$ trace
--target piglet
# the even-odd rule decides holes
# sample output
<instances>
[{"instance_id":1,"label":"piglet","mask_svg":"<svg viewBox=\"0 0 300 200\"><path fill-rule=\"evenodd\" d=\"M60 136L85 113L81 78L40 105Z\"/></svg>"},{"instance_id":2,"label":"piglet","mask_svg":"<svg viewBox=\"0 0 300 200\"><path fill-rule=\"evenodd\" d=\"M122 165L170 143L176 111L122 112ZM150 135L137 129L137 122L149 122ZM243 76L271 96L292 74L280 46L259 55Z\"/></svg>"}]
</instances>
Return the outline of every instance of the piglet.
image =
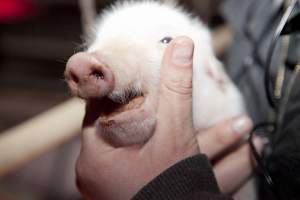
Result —
<instances>
[{"instance_id":1,"label":"piglet","mask_svg":"<svg viewBox=\"0 0 300 200\"><path fill-rule=\"evenodd\" d=\"M205 129L227 118L235 116L244 112L244 105L242 96L225 72L222 65L217 59L213 52L211 35L209 30L200 20L193 17L178 6L151 1L123 1L115 4L109 9L104 11L93 28L92 41L86 51L75 54L68 61L65 72L65 76L72 93L86 100L88 108L94 110L93 125L100 134L111 143L116 146L134 145L145 142L151 137L156 121L156 109L160 76L160 68L164 52L169 42L174 38L180 36L189 36L195 43L193 75L193 122L196 129Z\"/></svg>"}]
</instances>

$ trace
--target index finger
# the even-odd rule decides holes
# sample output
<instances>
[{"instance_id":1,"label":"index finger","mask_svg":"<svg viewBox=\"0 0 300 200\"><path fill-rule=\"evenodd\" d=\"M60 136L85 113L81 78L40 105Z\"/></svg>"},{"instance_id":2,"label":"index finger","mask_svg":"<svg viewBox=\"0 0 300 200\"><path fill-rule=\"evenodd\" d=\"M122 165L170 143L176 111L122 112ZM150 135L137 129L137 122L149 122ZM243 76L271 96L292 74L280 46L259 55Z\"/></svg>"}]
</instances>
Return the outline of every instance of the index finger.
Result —
<instances>
[{"instance_id":1,"label":"index finger","mask_svg":"<svg viewBox=\"0 0 300 200\"><path fill-rule=\"evenodd\" d=\"M202 152L207 155L209 159L213 159L216 156L224 151L232 145L244 138L251 130L252 126L252 122L249 117L244 115L230 119L204 131L199 132L197 136L198 143Z\"/></svg>"}]
</instances>

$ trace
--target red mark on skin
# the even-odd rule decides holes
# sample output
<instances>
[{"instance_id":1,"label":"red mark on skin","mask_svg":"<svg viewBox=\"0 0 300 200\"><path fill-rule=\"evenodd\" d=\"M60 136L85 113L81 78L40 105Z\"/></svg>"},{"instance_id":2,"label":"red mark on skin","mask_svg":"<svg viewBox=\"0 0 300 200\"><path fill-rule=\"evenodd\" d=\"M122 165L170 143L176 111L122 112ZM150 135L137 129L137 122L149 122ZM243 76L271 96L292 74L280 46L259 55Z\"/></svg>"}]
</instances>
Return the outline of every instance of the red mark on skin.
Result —
<instances>
[{"instance_id":1,"label":"red mark on skin","mask_svg":"<svg viewBox=\"0 0 300 200\"><path fill-rule=\"evenodd\" d=\"M116 123L115 122L114 120L110 120L108 121L104 121L100 122L100 125L104 128L106 128L111 126Z\"/></svg>"},{"instance_id":2,"label":"red mark on skin","mask_svg":"<svg viewBox=\"0 0 300 200\"><path fill-rule=\"evenodd\" d=\"M213 80L214 80L222 91L225 91L225 84L226 84L223 78L219 77L215 74L214 73L210 68L206 68L206 74Z\"/></svg>"},{"instance_id":3,"label":"red mark on skin","mask_svg":"<svg viewBox=\"0 0 300 200\"><path fill-rule=\"evenodd\" d=\"M206 69L206 73L211 79L216 80L216 79L211 69L207 68Z\"/></svg>"}]
</instances>

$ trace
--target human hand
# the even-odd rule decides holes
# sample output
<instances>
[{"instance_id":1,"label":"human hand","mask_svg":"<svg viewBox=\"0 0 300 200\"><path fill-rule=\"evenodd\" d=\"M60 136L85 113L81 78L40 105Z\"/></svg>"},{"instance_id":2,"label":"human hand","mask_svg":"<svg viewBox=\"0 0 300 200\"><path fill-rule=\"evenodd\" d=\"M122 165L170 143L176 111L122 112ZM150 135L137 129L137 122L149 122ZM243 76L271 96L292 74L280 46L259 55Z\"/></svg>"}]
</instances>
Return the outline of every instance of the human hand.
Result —
<instances>
[{"instance_id":1,"label":"human hand","mask_svg":"<svg viewBox=\"0 0 300 200\"><path fill-rule=\"evenodd\" d=\"M239 146L232 147L240 142L250 133L253 125L251 120L245 114L225 121L211 128L204 131L198 132L197 139L202 153L206 154L210 160L214 161L213 166L214 172L220 189L222 193L231 194L238 190L248 179L251 175L256 164L253 160L249 144L245 143ZM263 150L263 140L259 138L254 138L254 144L259 152Z\"/></svg>"},{"instance_id":2,"label":"human hand","mask_svg":"<svg viewBox=\"0 0 300 200\"><path fill-rule=\"evenodd\" d=\"M137 146L125 147L115 147L106 142L96 130L91 122L84 124L82 139L82 149L78 159L76 169L78 186L84 196L90 199L108 199L106 200L130 199L136 193L146 184L166 169L179 161L191 156L198 154L199 150L193 125L192 112L192 61L194 45L192 41L185 37L180 37L175 39L169 44L165 53L161 69L161 76L159 98L157 108L157 121L153 136L146 144ZM86 120L87 122L94 112L87 107Z\"/></svg>"},{"instance_id":3,"label":"human hand","mask_svg":"<svg viewBox=\"0 0 300 200\"><path fill-rule=\"evenodd\" d=\"M82 137L82 150L78 160L76 169L78 185L82 193L87 197L91 199L128 199L132 196L147 183L167 168L179 161L185 158L199 153L198 145L195 136L195 132L192 123L192 54L185 54L191 59L185 64L181 63L180 65L172 63L171 58L173 50L177 43L186 42L192 44L190 40L186 38L179 38L171 43L168 47L165 54L163 65L161 69L161 82L159 100L157 114L157 126L152 138L144 145L131 147L122 147L116 148L112 146L103 139L100 134L96 133L95 128L89 124L85 124ZM229 193L238 188L248 177L251 173L252 169L250 153L248 145L242 145L241 147L223 157L214 166L215 173L222 192ZM241 139L251 129L251 122L248 121L244 127L239 130L230 128L234 120L233 119L201 132L197 135L198 142L202 150L211 159L224 152L227 148ZM87 108L86 119L93 115L93 111Z\"/></svg>"}]
</instances>

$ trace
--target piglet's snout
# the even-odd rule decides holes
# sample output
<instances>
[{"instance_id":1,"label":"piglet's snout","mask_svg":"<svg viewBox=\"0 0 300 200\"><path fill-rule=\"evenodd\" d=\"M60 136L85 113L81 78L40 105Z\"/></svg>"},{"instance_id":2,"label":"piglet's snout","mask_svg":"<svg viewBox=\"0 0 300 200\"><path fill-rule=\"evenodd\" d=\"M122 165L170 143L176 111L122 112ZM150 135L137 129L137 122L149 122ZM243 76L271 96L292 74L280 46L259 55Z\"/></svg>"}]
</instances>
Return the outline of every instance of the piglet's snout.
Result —
<instances>
[{"instance_id":1,"label":"piglet's snout","mask_svg":"<svg viewBox=\"0 0 300 200\"><path fill-rule=\"evenodd\" d=\"M93 54L81 52L74 55L68 60L65 72L65 77L72 92L76 95L85 99L94 98L100 98L105 96L109 94L113 89L114 83L114 79L113 72L101 62L95 58Z\"/></svg>"}]
</instances>

